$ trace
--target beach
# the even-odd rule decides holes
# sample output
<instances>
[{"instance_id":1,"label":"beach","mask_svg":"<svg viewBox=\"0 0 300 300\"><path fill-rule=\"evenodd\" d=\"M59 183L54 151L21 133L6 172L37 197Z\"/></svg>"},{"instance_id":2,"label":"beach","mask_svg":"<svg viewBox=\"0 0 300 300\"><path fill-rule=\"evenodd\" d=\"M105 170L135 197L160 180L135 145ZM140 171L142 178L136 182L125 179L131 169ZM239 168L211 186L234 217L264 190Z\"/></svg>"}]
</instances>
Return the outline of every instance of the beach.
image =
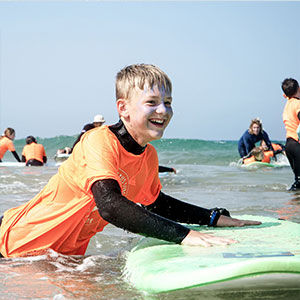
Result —
<instances>
[{"instance_id":1,"label":"beach","mask_svg":"<svg viewBox=\"0 0 300 300\"><path fill-rule=\"evenodd\" d=\"M30 258L0 259L0 299L160 299L236 299L300 299L300 284L298 289L278 289L274 286L264 290L253 289L236 291L226 290L192 289L154 295L148 295L133 288L122 275L127 254L142 237L126 232L109 224L103 231L92 238L85 256L69 257L50 251L45 255ZM174 167L178 174L168 173L161 174L161 181L164 192L184 201L208 208L223 207L229 210L232 216L247 214L286 219L300 224L300 193L286 191L293 182L293 174L286 160L282 159L282 166L277 168L264 168L247 170L236 165L239 158L236 141L211 141L184 139L164 139L153 142L158 153L160 165ZM62 136L53 138L38 139L45 147L49 162L44 167L10 167L0 166L0 211L1 215L9 208L23 204L37 194L57 171L59 166L53 159L57 149L72 145L76 137L72 136ZM21 154L24 140L15 140L16 151ZM2 161L14 161L14 157L7 153Z\"/></svg>"}]
</instances>

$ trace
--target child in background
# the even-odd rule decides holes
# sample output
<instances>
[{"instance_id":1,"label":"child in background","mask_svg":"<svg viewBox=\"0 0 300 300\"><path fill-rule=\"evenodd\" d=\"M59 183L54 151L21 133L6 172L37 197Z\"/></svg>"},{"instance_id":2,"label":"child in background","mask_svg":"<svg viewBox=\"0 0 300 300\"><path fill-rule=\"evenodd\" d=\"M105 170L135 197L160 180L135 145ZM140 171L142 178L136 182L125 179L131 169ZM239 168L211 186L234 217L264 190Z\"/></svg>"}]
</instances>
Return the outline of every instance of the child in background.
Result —
<instances>
[{"instance_id":1,"label":"child in background","mask_svg":"<svg viewBox=\"0 0 300 300\"><path fill-rule=\"evenodd\" d=\"M156 238L179 244L205 246L233 244L233 240L195 231L178 223L188 223L212 226L232 226L259 225L261 222L233 219L226 210L202 208L176 199L163 193L158 174L158 157L155 149L149 142L161 138L173 114L171 93L172 89L171 81L165 73L153 65L140 64L126 67L117 74L116 83L116 103L120 121L112 126L105 125L90 130L84 134L76 145L70 157L59 169L40 193L29 202L5 212L0 229L0 251L4 257L12 257L39 254L50 248L60 253L70 255L84 255L90 238L105 227L109 223L134 233Z\"/></svg>"},{"instance_id":2,"label":"child in background","mask_svg":"<svg viewBox=\"0 0 300 300\"><path fill-rule=\"evenodd\" d=\"M262 148L260 147L256 147L250 151L250 157L244 158L243 159L243 164L247 165L248 164L255 162L262 162L264 159L264 152Z\"/></svg>"},{"instance_id":3,"label":"child in background","mask_svg":"<svg viewBox=\"0 0 300 300\"><path fill-rule=\"evenodd\" d=\"M13 128L9 128L9 127L5 129L4 133L0 138L0 162L2 162L2 159L4 155L8 150L11 151L15 158L18 162L22 162L21 161L16 151L14 146L13 141L15 137L15 131Z\"/></svg>"},{"instance_id":4,"label":"child in background","mask_svg":"<svg viewBox=\"0 0 300 300\"><path fill-rule=\"evenodd\" d=\"M47 158L44 147L42 144L38 144L36 139L32 136L27 136L26 140L26 144L23 149L22 154L22 162L26 162L26 166L42 166L47 162Z\"/></svg>"}]
</instances>

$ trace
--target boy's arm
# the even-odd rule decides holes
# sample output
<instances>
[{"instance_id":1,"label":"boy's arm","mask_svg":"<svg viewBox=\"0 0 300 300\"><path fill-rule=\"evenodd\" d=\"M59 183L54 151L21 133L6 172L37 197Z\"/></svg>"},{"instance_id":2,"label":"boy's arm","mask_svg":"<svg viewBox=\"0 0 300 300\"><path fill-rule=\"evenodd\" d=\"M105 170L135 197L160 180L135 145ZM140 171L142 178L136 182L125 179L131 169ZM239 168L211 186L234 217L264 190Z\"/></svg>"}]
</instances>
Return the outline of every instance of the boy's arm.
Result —
<instances>
[{"instance_id":1,"label":"boy's arm","mask_svg":"<svg viewBox=\"0 0 300 300\"><path fill-rule=\"evenodd\" d=\"M205 225L209 225L210 221L211 210L199 207L195 205L183 202L161 192L160 193L156 201L152 204L148 206L145 206L146 209L154 213L174 221L183 223ZM213 221L217 222L217 218Z\"/></svg>"},{"instance_id":2,"label":"boy's arm","mask_svg":"<svg viewBox=\"0 0 300 300\"><path fill-rule=\"evenodd\" d=\"M93 184L91 189L100 215L103 219L116 226L122 228L131 232L164 240L176 243L181 243L191 230L170 220L151 212L122 196L118 182L112 179L98 180Z\"/></svg>"},{"instance_id":3,"label":"boy's arm","mask_svg":"<svg viewBox=\"0 0 300 300\"><path fill-rule=\"evenodd\" d=\"M152 204L146 207L149 210L166 218L168 218L174 221L179 222L191 224L196 224L223 227L223 226L238 227L249 225L258 225L262 223L256 221L242 220L231 218L229 212L225 209L221 209L215 208L211 209L207 209L191 204L181 201L163 193L164 192L160 192L159 196L156 201Z\"/></svg>"},{"instance_id":4,"label":"boy's arm","mask_svg":"<svg viewBox=\"0 0 300 300\"><path fill-rule=\"evenodd\" d=\"M146 236L160 239L176 243L180 243L184 245L197 245L201 246L224 245L235 242L233 240L191 230L175 222L153 213L134 203L123 196L122 196L118 182L112 179L96 181L91 187L99 213L102 218L114 225L123 229Z\"/></svg>"}]
</instances>

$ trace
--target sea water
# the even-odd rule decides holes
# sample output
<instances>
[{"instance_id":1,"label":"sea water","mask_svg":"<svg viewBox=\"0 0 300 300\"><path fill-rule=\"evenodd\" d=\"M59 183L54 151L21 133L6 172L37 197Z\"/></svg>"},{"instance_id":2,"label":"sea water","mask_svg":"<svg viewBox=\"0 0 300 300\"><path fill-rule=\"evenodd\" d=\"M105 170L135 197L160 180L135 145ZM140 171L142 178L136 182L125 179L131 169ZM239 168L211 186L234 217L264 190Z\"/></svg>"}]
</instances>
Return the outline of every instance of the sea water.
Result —
<instances>
[{"instance_id":1,"label":"sea water","mask_svg":"<svg viewBox=\"0 0 300 300\"><path fill-rule=\"evenodd\" d=\"M254 287L247 290L228 290L192 289L153 295L149 295L135 289L128 284L122 273L128 251L139 241L140 236L126 232L109 224L103 231L92 238L85 256L68 257L50 250L47 254L41 256L0 260L0 299L169 299L300 299L300 287L295 289L281 289L271 286L263 290L258 290ZM160 165L172 167L177 170L177 174L170 173L160 174L164 192L184 201L208 208L225 207L234 215L250 214L281 218L300 223L300 193L286 191L293 182L293 174L285 157L279 158L282 168L264 168L247 170L238 166L237 141L213 141L174 139L164 139L153 143L158 152ZM42 167L5 167L0 165L0 214L12 207L20 205L34 197L57 171L59 167L53 159L57 149L72 145L76 136L61 136L37 140L45 146L48 159L47 165ZM17 152L21 155L24 139L15 141ZM13 156L7 152L3 161L14 161Z\"/></svg>"}]
</instances>

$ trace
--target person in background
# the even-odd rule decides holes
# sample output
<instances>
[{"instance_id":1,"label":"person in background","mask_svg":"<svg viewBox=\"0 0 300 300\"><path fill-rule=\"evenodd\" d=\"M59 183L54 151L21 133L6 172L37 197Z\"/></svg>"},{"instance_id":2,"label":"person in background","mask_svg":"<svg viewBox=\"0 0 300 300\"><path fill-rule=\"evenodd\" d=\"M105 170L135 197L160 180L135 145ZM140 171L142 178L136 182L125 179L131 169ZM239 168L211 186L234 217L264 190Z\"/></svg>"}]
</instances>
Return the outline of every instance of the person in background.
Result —
<instances>
[{"instance_id":1,"label":"person in background","mask_svg":"<svg viewBox=\"0 0 300 300\"><path fill-rule=\"evenodd\" d=\"M47 158L44 147L42 144L38 144L34 136L27 136L26 140L26 144L23 149L22 154L22 162L26 162L26 166L43 166L43 164L47 162Z\"/></svg>"},{"instance_id":2,"label":"person in background","mask_svg":"<svg viewBox=\"0 0 300 300\"><path fill-rule=\"evenodd\" d=\"M247 156L243 158L243 164L247 165L248 164L255 162L263 162L264 158L264 152L262 148L260 147L254 147Z\"/></svg>"},{"instance_id":3,"label":"person in background","mask_svg":"<svg viewBox=\"0 0 300 300\"><path fill-rule=\"evenodd\" d=\"M5 257L13 257L42 254L49 248L59 253L67 255L84 255L90 240L97 232L101 232L109 223L125 230L145 236L152 237L183 245L200 246L227 245L235 242L234 240L196 231L179 223L186 223L213 226L236 226L259 225L261 222L231 218L228 211L219 209L206 209L174 198L161 191L162 188L158 172L158 158L156 150L150 142L161 138L173 115L172 104L172 84L167 75L157 67L152 65L139 64L126 67L119 71L116 78L116 105L120 119L118 123L108 126L104 126L86 132L75 146L72 154L60 167L57 174L52 177L40 193L23 205L7 210L4 214L0 230L0 252Z\"/></svg>"},{"instance_id":4,"label":"person in background","mask_svg":"<svg viewBox=\"0 0 300 300\"><path fill-rule=\"evenodd\" d=\"M283 81L281 86L284 93L284 96L287 100L283 112L283 121L285 126L286 132L286 147L285 151L291 167L293 171L295 180L289 190L293 191L300 190L300 145L297 130L300 123L300 90L299 86L298 81L292 78L288 78Z\"/></svg>"},{"instance_id":5,"label":"person in background","mask_svg":"<svg viewBox=\"0 0 300 300\"><path fill-rule=\"evenodd\" d=\"M264 141L266 146L264 150L273 150L272 145L267 133L263 130L261 120L258 118L256 118L252 120L251 121L248 131L247 129L240 139L238 143L238 150L241 158L242 158L248 155L253 148L255 147L255 143L259 142L260 141Z\"/></svg>"},{"instance_id":6,"label":"person in background","mask_svg":"<svg viewBox=\"0 0 300 300\"><path fill-rule=\"evenodd\" d=\"M97 127L101 127L105 122L105 121L104 117L100 114L98 114L94 116L94 118L93 123L89 123L84 126L81 132L74 143L72 148L71 151L72 152L75 146L80 140L82 135L86 132L92 129Z\"/></svg>"},{"instance_id":7,"label":"person in background","mask_svg":"<svg viewBox=\"0 0 300 300\"><path fill-rule=\"evenodd\" d=\"M168 172L176 174L177 172L175 168L167 167L159 165L159 173L163 173Z\"/></svg>"},{"instance_id":8,"label":"person in background","mask_svg":"<svg viewBox=\"0 0 300 300\"><path fill-rule=\"evenodd\" d=\"M272 148L273 146L274 151L270 150L264 151L265 147L264 146L254 147L247 156L243 157L243 164L247 165L253 162L258 162L271 163L271 158L273 157L276 162L276 155L281 154L281 153L285 155L285 148L283 145L279 144L272 143Z\"/></svg>"},{"instance_id":9,"label":"person in background","mask_svg":"<svg viewBox=\"0 0 300 300\"><path fill-rule=\"evenodd\" d=\"M8 150L14 155L15 159L19 162L21 162L21 161L16 151L14 146L13 141L15 137L15 130L12 128L9 127L5 129L4 133L0 138L0 162L2 162L2 159L4 155Z\"/></svg>"},{"instance_id":10,"label":"person in background","mask_svg":"<svg viewBox=\"0 0 300 300\"><path fill-rule=\"evenodd\" d=\"M70 154L71 152L71 148L70 147L66 147L62 149L58 149L56 155L63 154Z\"/></svg>"}]
</instances>

